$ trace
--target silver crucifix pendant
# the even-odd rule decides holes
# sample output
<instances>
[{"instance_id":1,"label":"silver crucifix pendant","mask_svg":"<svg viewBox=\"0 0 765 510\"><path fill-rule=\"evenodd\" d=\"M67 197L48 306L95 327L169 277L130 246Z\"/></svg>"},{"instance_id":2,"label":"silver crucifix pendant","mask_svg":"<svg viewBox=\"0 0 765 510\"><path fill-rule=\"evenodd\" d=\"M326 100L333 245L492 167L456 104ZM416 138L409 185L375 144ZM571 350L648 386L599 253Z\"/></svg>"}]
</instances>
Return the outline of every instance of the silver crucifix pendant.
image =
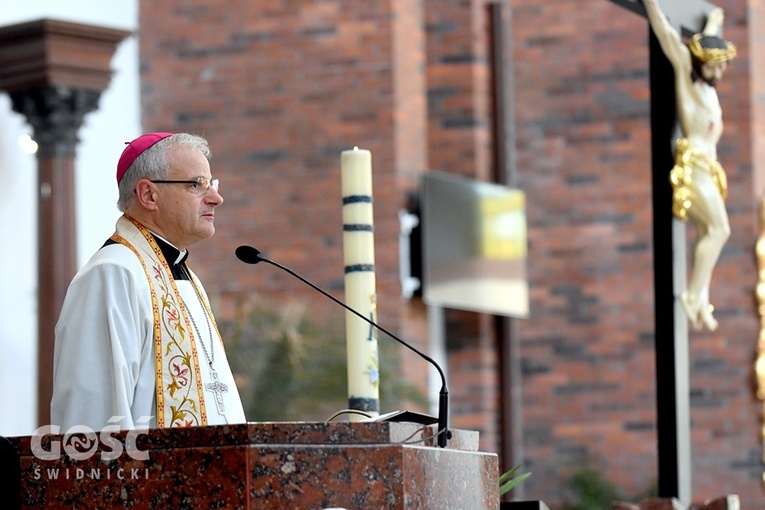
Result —
<instances>
[{"instance_id":1,"label":"silver crucifix pendant","mask_svg":"<svg viewBox=\"0 0 765 510\"><path fill-rule=\"evenodd\" d=\"M223 392L227 392L228 388L226 384L220 382L218 376L217 372L211 368L211 375L213 379L213 382L205 384L205 388L209 391L214 393L217 409L218 413L222 416L225 415L225 410L223 398Z\"/></svg>"}]
</instances>

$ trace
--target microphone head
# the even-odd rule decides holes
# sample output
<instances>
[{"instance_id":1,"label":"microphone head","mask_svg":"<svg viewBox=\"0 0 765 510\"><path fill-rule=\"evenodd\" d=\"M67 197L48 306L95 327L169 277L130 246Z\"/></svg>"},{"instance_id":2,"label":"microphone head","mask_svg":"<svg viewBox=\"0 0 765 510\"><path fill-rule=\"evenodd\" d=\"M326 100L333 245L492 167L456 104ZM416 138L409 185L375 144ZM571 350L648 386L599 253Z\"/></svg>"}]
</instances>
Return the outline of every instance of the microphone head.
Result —
<instances>
[{"instance_id":1,"label":"microphone head","mask_svg":"<svg viewBox=\"0 0 765 510\"><path fill-rule=\"evenodd\" d=\"M251 264L256 264L263 260L261 257L261 252L255 248L250 246L243 245L236 248L235 253L238 259L246 263Z\"/></svg>"}]
</instances>

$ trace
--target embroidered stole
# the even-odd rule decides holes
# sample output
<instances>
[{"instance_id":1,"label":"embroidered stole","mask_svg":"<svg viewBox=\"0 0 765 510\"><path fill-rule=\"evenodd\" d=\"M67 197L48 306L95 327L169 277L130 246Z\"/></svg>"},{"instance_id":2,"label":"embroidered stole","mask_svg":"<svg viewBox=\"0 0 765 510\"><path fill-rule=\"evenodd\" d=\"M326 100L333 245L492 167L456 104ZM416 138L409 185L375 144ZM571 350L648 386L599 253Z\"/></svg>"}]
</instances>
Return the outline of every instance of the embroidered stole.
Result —
<instances>
[{"instance_id":1,"label":"embroidered stole","mask_svg":"<svg viewBox=\"0 0 765 510\"><path fill-rule=\"evenodd\" d=\"M115 233L111 239L131 249L140 260L149 283L152 304L156 383L157 427L178 427L206 425L207 419L199 361L192 327L168 264L153 236L147 229L126 214L117 220ZM209 305L205 299L203 304L213 324L217 330ZM195 276L189 271L192 285L202 288Z\"/></svg>"}]
</instances>

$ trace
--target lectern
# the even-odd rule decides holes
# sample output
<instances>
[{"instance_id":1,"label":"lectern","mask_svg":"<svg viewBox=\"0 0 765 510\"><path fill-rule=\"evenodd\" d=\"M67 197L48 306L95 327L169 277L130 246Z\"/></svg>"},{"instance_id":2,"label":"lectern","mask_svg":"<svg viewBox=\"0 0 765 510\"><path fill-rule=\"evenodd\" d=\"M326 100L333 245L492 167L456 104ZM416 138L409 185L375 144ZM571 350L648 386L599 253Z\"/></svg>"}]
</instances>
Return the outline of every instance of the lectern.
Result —
<instances>
[{"instance_id":1,"label":"lectern","mask_svg":"<svg viewBox=\"0 0 765 510\"><path fill-rule=\"evenodd\" d=\"M328 508L365 509L499 509L498 460L496 454L478 452L478 432L455 430L447 448L435 447L432 427L410 423L376 422L302 423L254 423L250 424L125 432L48 435L9 438L21 456L21 508L32 509L136 508L319 509Z\"/></svg>"}]
</instances>

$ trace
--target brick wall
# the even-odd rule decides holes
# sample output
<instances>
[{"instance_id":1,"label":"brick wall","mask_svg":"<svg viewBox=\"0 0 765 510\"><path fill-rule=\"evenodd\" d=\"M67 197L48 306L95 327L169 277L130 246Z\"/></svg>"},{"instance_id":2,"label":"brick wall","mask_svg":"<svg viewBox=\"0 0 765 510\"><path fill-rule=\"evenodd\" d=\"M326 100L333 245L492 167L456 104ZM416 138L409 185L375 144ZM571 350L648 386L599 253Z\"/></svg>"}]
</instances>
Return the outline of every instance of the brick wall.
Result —
<instances>
[{"instance_id":1,"label":"brick wall","mask_svg":"<svg viewBox=\"0 0 765 510\"><path fill-rule=\"evenodd\" d=\"M183 130L207 135L214 151L213 172L221 178L225 204L219 209L216 238L194 247L191 261L213 298L219 320L233 319L246 306L290 300L305 302L317 319L343 321L342 312L299 282L269 266L245 267L232 256L237 244L251 244L342 298L343 286L339 175L340 152L356 145L373 152L376 255L380 322L425 350L427 343L426 311L421 301L403 302L398 282L398 210L405 206L422 170L438 169L487 180L493 175L486 2L441 0L241 2L167 0L159 3L141 2L142 107L145 130ZM653 282L647 22L606 0L513 0L510 19L518 185L527 193L531 316L519 324L523 371L524 468L534 473L524 484L526 497L560 502L566 477L589 460L630 497L656 479ZM727 123L719 154L730 179L729 210L733 232L714 275L712 297L721 326L716 333L691 333L693 492L702 498L738 492L747 508L761 508L760 404L753 392L752 365L758 330L753 294L757 276L752 253L757 231L757 134L763 130L755 99L761 92L748 61L758 39L747 31L761 15L762 3L726 0L726 36L737 43L739 55L719 89ZM486 316L450 310L446 315L453 426L481 430L484 450L501 452L498 351L494 323ZM425 383L422 361L403 354L399 360L402 376Z\"/></svg>"},{"instance_id":2,"label":"brick wall","mask_svg":"<svg viewBox=\"0 0 765 510\"><path fill-rule=\"evenodd\" d=\"M220 210L216 240L196 247L194 256L215 266L197 267L202 276L218 280L211 287L227 314L229 302L254 294L266 299L311 295L302 284L271 269L242 267L230 254L239 243L252 244L276 260L313 279L318 285L340 294L343 288L340 183L340 153L355 146L373 151L376 246L379 293L395 297L398 291L397 210L405 205L407 188L413 187L425 163L424 143L411 134L418 132L417 118L423 116L424 104L396 103L399 81L413 89L424 83L418 48L395 50L403 69L394 69L392 6L387 2L369 2L360 10L358 2L260 2L256 5L241 4L235 8L225 2L169 2L153 7L141 19L141 38L144 122L146 129L184 130L206 134L213 149L213 171L220 176L226 202ZM381 317L397 323L401 313L400 299L380 303ZM321 316L326 305L318 299L311 303ZM397 15L396 24L422 26ZM331 312L342 320L342 312L333 308ZM220 278L230 272L236 278Z\"/></svg>"}]
</instances>

